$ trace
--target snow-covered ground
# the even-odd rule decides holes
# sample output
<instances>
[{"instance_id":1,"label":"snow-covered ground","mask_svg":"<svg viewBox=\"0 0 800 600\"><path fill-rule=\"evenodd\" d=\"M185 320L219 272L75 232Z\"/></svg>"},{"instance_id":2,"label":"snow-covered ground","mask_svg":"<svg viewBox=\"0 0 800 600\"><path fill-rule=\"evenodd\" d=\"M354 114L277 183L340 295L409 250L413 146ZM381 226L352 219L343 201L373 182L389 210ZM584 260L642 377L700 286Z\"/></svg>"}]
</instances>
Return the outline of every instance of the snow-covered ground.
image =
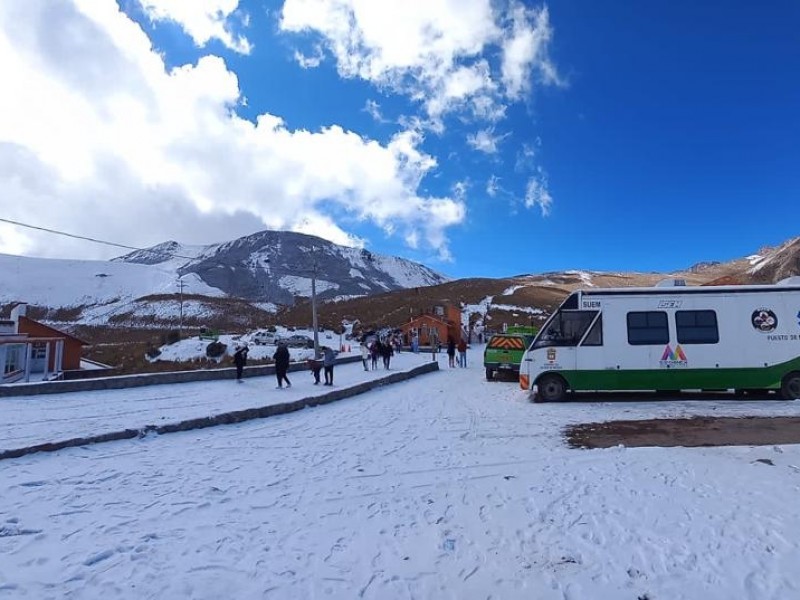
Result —
<instances>
[{"instance_id":1,"label":"snow-covered ground","mask_svg":"<svg viewBox=\"0 0 800 600\"><path fill-rule=\"evenodd\" d=\"M474 348L468 369L448 369L327 406L244 424L42 454L1 462L4 488L0 505L0 598L197 598L377 598L516 598L592 600L644 599L785 599L799 597L800 555L800 447L772 447L567 449L561 436L564 425L584 421L694 415L800 415L800 402L618 402L531 405L514 383L484 382L479 348ZM254 379L238 386L230 381L208 382L179 398L193 383L161 388L162 395L176 394L174 401L199 402L197 417L208 413L208 404L235 403L238 394L277 395L268 383ZM113 405L146 389L82 394L69 402ZM32 429L50 427L43 405L67 401L66 397L31 398ZM351 365L337 368L337 378L370 376ZM22 415L3 413L5 423ZM299 385L282 395L302 392Z\"/></svg>"},{"instance_id":2,"label":"snow-covered ground","mask_svg":"<svg viewBox=\"0 0 800 600\"><path fill-rule=\"evenodd\" d=\"M127 428L140 429L147 425L173 423L181 420L297 400L329 392L332 388L313 384L313 374L308 370L289 372L292 388L277 390L274 376L246 377L240 385L230 380L148 386L122 390L9 397L0 399L0 451L122 430ZM408 370L430 360L430 354L399 353L393 357L387 372L380 363L378 369L365 372L360 362L338 365L334 368L334 389L380 378L392 372Z\"/></svg>"},{"instance_id":3,"label":"snow-covered ground","mask_svg":"<svg viewBox=\"0 0 800 600\"><path fill-rule=\"evenodd\" d=\"M159 361L189 361L206 357L206 349L211 340L191 337L172 344L160 346L161 354L154 360ZM246 343L248 347L248 359L260 360L272 358L277 346L272 344L258 345L253 342L256 331L242 335L233 335L225 334L219 335L218 340L227 346L226 353L231 356L235 353L237 345ZM343 345L347 351L342 351L340 356L347 356L359 352L358 342L354 340L347 340L342 336L329 330L318 332L318 340L320 347L327 346L337 351L341 351ZM282 326L277 326L275 333L279 338L284 339L294 335L304 336L310 340L313 339L313 329L288 329ZM313 357L314 349L300 348L288 348L293 361L306 360Z\"/></svg>"}]
</instances>

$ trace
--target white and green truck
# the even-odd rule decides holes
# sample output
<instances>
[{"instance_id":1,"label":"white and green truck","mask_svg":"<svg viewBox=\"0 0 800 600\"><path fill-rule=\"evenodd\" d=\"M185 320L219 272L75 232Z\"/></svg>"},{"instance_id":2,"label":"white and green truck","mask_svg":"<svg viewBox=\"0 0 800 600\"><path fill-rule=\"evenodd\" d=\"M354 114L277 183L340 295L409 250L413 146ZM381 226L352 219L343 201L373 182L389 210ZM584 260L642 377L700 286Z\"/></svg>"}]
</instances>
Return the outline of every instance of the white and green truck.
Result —
<instances>
[{"instance_id":1,"label":"white and green truck","mask_svg":"<svg viewBox=\"0 0 800 600\"><path fill-rule=\"evenodd\" d=\"M544 325L521 359L520 386L530 391L536 401L562 401L570 391L627 391L734 390L738 392L776 390L786 399L800 398L800 278L793 277L774 285L724 286L686 286L679 280L647 288L592 289L573 292Z\"/></svg>"}]
</instances>

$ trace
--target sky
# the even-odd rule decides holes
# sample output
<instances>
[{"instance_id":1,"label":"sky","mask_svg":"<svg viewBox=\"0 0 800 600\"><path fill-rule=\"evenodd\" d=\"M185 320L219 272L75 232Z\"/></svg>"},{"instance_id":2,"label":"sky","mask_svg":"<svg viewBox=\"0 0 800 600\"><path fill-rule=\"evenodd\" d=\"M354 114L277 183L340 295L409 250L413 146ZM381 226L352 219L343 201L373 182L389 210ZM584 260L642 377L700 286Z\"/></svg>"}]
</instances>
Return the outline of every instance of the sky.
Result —
<instances>
[{"instance_id":1,"label":"sky","mask_svg":"<svg viewBox=\"0 0 800 600\"><path fill-rule=\"evenodd\" d=\"M545 4L512 0L29 0L0 4L0 218L143 248L171 239L194 245L226 241L265 229L291 230L418 261L450 277L495 277L569 269L663 271L684 268L696 262L741 257L798 235L800 64L800 6L793 0L778 0L759 7L740 1L609 2L559 0ZM45 257L108 258L123 253L117 249L0 223L0 253Z\"/></svg>"}]
</instances>

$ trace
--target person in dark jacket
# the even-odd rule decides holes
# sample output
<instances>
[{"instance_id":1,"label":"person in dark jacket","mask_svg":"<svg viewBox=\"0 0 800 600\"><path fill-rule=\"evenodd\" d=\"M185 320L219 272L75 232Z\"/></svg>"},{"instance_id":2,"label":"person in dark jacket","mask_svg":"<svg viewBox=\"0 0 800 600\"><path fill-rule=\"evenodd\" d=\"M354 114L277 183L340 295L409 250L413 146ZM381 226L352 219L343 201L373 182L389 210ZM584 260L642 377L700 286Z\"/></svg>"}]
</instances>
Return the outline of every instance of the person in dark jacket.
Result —
<instances>
[{"instance_id":1,"label":"person in dark jacket","mask_svg":"<svg viewBox=\"0 0 800 600\"><path fill-rule=\"evenodd\" d=\"M320 382L320 373L323 367L322 361L315 359L309 359L308 361L309 369L311 370L315 380L313 385L318 385Z\"/></svg>"},{"instance_id":2,"label":"person in dark jacket","mask_svg":"<svg viewBox=\"0 0 800 600\"><path fill-rule=\"evenodd\" d=\"M456 344L452 336L449 336L447 344L447 352L449 364L450 367L453 368L455 367L455 362Z\"/></svg>"},{"instance_id":3,"label":"person in dark jacket","mask_svg":"<svg viewBox=\"0 0 800 600\"><path fill-rule=\"evenodd\" d=\"M377 369L378 361L378 357L381 353L381 345L380 341L376 339L372 344L370 348L371 358L371 362L372 370Z\"/></svg>"},{"instance_id":4,"label":"person in dark jacket","mask_svg":"<svg viewBox=\"0 0 800 600\"><path fill-rule=\"evenodd\" d=\"M290 359L290 355L287 347L284 342L279 342L278 347L273 355L273 358L275 362L275 371L278 384L277 388L282 388L284 380L288 389L292 385L287 376Z\"/></svg>"},{"instance_id":5,"label":"person in dark jacket","mask_svg":"<svg viewBox=\"0 0 800 600\"><path fill-rule=\"evenodd\" d=\"M238 346L234 354L233 359L236 369L236 378L237 382L242 383L242 375L244 366L246 365L247 357L249 350L248 346L246 344L244 345Z\"/></svg>"},{"instance_id":6,"label":"person in dark jacket","mask_svg":"<svg viewBox=\"0 0 800 600\"><path fill-rule=\"evenodd\" d=\"M381 345L381 353L383 361L384 369L389 370L391 357L393 355L393 351L391 341L387 339L387 341Z\"/></svg>"},{"instance_id":7,"label":"person in dark jacket","mask_svg":"<svg viewBox=\"0 0 800 600\"><path fill-rule=\"evenodd\" d=\"M324 385L331 386L333 385L333 373L337 352L333 351L330 347L323 347L323 361L325 381Z\"/></svg>"}]
</instances>

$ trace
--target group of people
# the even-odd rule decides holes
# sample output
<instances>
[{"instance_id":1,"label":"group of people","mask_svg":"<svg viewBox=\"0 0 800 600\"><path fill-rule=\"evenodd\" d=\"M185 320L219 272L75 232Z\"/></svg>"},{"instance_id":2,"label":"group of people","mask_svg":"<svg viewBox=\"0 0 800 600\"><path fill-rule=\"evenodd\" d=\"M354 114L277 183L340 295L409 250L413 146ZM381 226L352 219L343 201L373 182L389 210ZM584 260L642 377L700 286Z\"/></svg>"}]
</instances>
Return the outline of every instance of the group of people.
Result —
<instances>
[{"instance_id":1,"label":"group of people","mask_svg":"<svg viewBox=\"0 0 800 600\"><path fill-rule=\"evenodd\" d=\"M361 341L360 348L363 366L365 371L370 371L370 364L373 371L378 368L378 359L381 358L383 363L384 369L389 370L391 358L394 354L395 350L395 346L392 339L386 339L383 341L376 339L370 345L365 341Z\"/></svg>"},{"instance_id":2,"label":"group of people","mask_svg":"<svg viewBox=\"0 0 800 600\"><path fill-rule=\"evenodd\" d=\"M320 384L320 373L324 370L325 385L333 386L333 375L336 358L338 352L327 346L322 346L322 359L308 359L308 366L314 377L314 385ZM291 388L291 382L288 377L288 373L290 361L290 355L287 345L283 342L279 342L277 348L272 357L275 365L275 373L277 381L277 389L282 389L285 383L286 388ZM246 363L249 349L246 343L237 347L232 358L236 369L236 381L242 383L243 370Z\"/></svg>"},{"instance_id":3,"label":"group of people","mask_svg":"<svg viewBox=\"0 0 800 600\"><path fill-rule=\"evenodd\" d=\"M389 337L383 340L375 339L370 345L365 341L361 341L360 348L363 367L365 371L378 369L378 359L382 359L384 369L389 370L391 359L395 351L395 347L399 345L397 339ZM327 346L322 346L322 358L314 358L307 361L308 366L314 378L314 385L320 384L320 373L324 371L324 385L333 386L333 377L335 363L338 352ZM290 355L287 345L283 342L279 342L277 348L272 357L275 364L275 373L277 381L277 389L290 388L292 384L288 377ZM450 368L456 367L456 350L458 354L458 366L463 368L467 366L467 342L462 337L457 344L453 337L448 337L447 352ZM233 357L234 364L236 368L236 381L242 383L243 370L246 365L249 349L246 343L236 347ZM433 360L436 360L439 343L432 343Z\"/></svg>"},{"instance_id":4,"label":"group of people","mask_svg":"<svg viewBox=\"0 0 800 600\"><path fill-rule=\"evenodd\" d=\"M458 351L458 367L467 368L467 343L462 337L457 344L453 338L454 337L448 337L447 353L448 357L449 365L452 369L456 367L456 351Z\"/></svg>"}]
</instances>

